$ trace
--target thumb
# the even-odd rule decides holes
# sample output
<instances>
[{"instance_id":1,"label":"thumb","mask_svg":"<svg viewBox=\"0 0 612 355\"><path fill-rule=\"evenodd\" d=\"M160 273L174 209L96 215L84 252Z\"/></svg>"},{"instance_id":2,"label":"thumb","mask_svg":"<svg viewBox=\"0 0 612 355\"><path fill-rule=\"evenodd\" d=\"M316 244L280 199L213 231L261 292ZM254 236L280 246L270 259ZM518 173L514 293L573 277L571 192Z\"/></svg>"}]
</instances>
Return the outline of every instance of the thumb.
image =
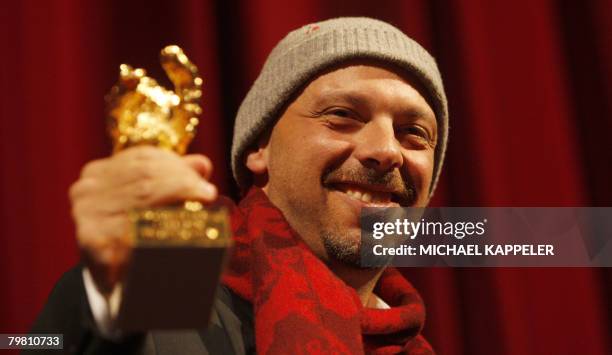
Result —
<instances>
[{"instance_id":1,"label":"thumb","mask_svg":"<svg viewBox=\"0 0 612 355\"><path fill-rule=\"evenodd\" d=\"M198 154L185 155L187 156L182 157L183 161L189 165L193 169L203 178L207 180L210 180L213 170L213 165L210 159L204 155Z\"/></svg>"}]
</instances>

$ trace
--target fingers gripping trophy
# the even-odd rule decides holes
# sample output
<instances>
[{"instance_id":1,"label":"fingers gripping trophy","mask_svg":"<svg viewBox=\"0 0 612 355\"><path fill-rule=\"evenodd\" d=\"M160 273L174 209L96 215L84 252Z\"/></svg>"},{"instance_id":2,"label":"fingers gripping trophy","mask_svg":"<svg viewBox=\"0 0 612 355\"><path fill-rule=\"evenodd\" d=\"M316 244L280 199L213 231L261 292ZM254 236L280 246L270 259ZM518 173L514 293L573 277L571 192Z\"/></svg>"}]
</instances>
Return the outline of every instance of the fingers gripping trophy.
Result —
<instances>
[{"instance_id":1,"label":"fingers gripping trophy","mask_svg":"<svg viewBox=\"0 0 612 355\"><path fill-rule=\"evenodd\" d=\"M186 201L179 204L156 208L134 209L128 212L130 222L129 233L133 247L121 284L121 301L116 322L117 327L122 330L181 329L206 327L227 250L231 245L231 239L227 211L221 206L204 206L198 201ZM121 64L119 80L106 97L110 136L115 154L135 146L149 145L183 155L194 136L202 110L200 105L202 82L197 69L178 46L171 45L164 48L160 54L161 65L174 86L174 92L161 86L142 69L135 69L126 64Z\"/></svg>"}]
</instances>

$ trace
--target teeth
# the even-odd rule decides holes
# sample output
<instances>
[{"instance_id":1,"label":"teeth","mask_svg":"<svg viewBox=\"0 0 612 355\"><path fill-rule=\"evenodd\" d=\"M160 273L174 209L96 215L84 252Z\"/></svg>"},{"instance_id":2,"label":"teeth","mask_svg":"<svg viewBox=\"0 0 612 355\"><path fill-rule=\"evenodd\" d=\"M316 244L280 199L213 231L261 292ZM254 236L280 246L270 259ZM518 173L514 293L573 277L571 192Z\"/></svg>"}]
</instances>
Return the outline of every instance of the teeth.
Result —
<instances>
[{"instance_id":1,"label":"teeth","mask_svg":"<svg viewBox=\"0 0 612 355\"><path fill-rule=\"evenodd\" d=\"M372 202L377 203L385 203L389 202L390 197L389 193L380 192L364 191L359 191L355 189L347 189L345 192L347 195L355 199L368 203Z\"/></svg>"}]
</instances>

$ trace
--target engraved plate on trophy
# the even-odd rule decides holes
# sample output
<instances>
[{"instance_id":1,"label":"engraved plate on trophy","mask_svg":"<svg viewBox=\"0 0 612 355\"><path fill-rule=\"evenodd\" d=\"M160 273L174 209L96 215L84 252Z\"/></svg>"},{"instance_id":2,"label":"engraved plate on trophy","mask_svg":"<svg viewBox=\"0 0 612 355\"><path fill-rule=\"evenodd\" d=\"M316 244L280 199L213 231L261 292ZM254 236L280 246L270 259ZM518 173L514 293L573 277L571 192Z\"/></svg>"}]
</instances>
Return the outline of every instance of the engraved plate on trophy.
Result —
<instances>
[{"instance_id":1,"label":"engraved plate on trophy","mask_svg":"<svg viewBox=\"0 0 612 355\"><path fill-rule=\"evenodd\" d=\"M195 201L186 201L182 204L164 207L134 210L129 212L131 223L130 237L134 240L134 247L122 286L122 294L116 326L124 331L163 329L182 329L205 328L208 323L226 253L232 242L227 209L221 205L205 206ZM110 131L115 153L136 145L150 145L184 154L195 133L195 129L199 122L202 81L195 66L178 46L167 46L160 53L161 64L174 86L174 92L161 86L142 69L135 69L125 64L121 64L119 81L106 96Z\"/></svg>"}]
</instances>

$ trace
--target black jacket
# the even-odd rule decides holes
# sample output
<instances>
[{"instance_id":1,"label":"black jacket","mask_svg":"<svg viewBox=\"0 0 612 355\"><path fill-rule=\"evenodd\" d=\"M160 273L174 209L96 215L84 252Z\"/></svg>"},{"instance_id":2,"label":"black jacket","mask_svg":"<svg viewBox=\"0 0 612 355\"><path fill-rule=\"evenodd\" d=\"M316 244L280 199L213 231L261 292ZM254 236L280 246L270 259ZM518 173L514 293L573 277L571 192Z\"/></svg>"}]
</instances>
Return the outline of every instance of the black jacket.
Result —
<instances>
[{"instance_id":1,"label":"black jacket","mask_svg":"<svg viewBox=\"0 0 612 355\"><path fill-rule=\"evenodd\" d=\"M251 304L238 296L224 286L219 286L208 329L183 331L153 331L148 333L127 335L117 342L106 340L99 335L89 305L82 277L82 266L77 266L64 274L53 289L45 306L32 327L31 333L61 333L64 337L64 350L48 350L49 353L78 354L143 354L150 355L191 354L195 355L216 354L255 354L255 347L253 313ZM22 354L41 354L40 350L24 350Z\"/></svg>"}]
</instances>

